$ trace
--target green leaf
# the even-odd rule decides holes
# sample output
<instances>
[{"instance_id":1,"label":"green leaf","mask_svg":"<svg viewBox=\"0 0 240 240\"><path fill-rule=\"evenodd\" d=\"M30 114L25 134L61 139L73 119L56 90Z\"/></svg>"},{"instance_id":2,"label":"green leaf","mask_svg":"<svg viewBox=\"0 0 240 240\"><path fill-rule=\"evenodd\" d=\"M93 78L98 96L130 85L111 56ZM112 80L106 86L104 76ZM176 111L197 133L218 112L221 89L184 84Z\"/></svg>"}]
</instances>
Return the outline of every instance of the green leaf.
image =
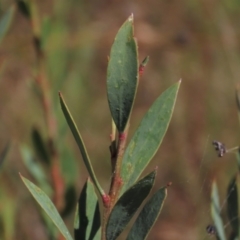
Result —
<instances>
[{"instance_id":1,"label":"green leaf","mask_svg":"<svg viewBox=\"0 0 240 240\"><path fill-rule=\"evenodd\" d=\"M111 213L107 224L106 233L106 239L109 240L115 240L125 228L146 197L147 197L154 183L155 178L157 169L139 181L122 195L119 200L118 200Z\"/></svg>"},{"instance_id":2,"label":"green leaf","mask_svg":"<svg viewBox=\"0 0 240 240\"><path fill-rule=\"evenodd\" d=\"M180 80L179 82L173 85L160 95L145 115L140 124L129 144L127 147L123 157L121 175L124 184L121 190L121 194L132 185L134 184L148 164L155 154L159 147L162 141L168 127L171 118L180 84Z\"/></svg>"},{"instance_id":3,"label":"green leaf","mask_svg":"<svg viewBox=\"0 0 240 240\"><path fill-rule=\"evenodd\" d=\"M55 225L65 238L67 240L73 240L68 230L60 216L55 207L47 195L39 188L27 179L20 175L24 183L32 195L46 213L51 219Z\"/></svg>"},{"instance_id":4,"label":"green leaf","mask_svg":"<svg viewBox=\"0 0 240 240\"><path fill-rule=\"evenodd\" d=\"M92 239L95 240L100 240L101 238L101 228L99 228L94 238Z\"/></svg>"},{"instance_id":5,"label":"green leaf","mask_svg":"<svg viewBox=\"0 0 240 240\"><path fill-rule=\"evenodd\" d=\"M140 213L128 235L127 240L136 240L134 239L142 240L146 239L147 236L157 219L160 213L165 199L167 195L167 191L166 187L162 187L164 188L159 189L145 205L141 212Z\"/></svg>"},{"instance_id":6,"label":"green leaf","mask_svg":"<svg viewBox=\"0 0 240 240\"><path fill-rule=\"evenodd\" d=\"M0 22L0 43L7 32L11 23L15 9L14 5L13 7L12 5L9 9L4 15L1 19Z\"/></svg>"},{"instance_id":7,"label":"green leaf","mask_svg":"<svg viewBox=\"0 0 240 240\"><path fill-rule=\"evenodd\" d=\"M66 104L60 92L59 94L61 107L67 122L71 130L77 144L79 148L82 155L83 160L86 167L93 183L101 196L105 194L98 181L95 174L90 160L86 150L85 146L78 129L74 121Z\"/></svg>"},{"instance_id":8,"label":"green leaf","mask_svg":"<svg viewBox=\"0 0 240 240\"><path fill-rule=\"evenodd\" d=\"M75 239L85 239L92 240L96 234L100 226L100 217L99 206L97 196L94 190L94 187L90 180L88 179L84 186L79 199L76 212L75 218L75 222L74 231Z\"/></svg>"},{"instance_id":9,"label":"green leaf","mask_svg":"<svg viewBox=\"0 0 240 240\"><path fill-rule=\"evenodd\" d=\"M117 34L114 42L111 49L110 57L108 65L107 76L107 86L108 100L111 113L113 119L119 132L123 132L125 128L131 113L138 83L138 66L137 45L135 40L133 36L133 15L131 15L119 30Z\"/></svg>"},{"instance_id":10,"label":"green leaf","mask_svg":"<svg viewBox=\"0 0 240 240\"><path fill-rule=\"evenodd\" d=\"M219 239L220 240L226 240L226 238L224 230L224 226L221 215L221 210L219 198L217 186L215 180L212 185L211 202L211 214L214 221L215 226L217 231L217 236Z\"/></svg>"},{"instance_id":11,"label":"green leaf","mask_svg":"<svg viewBox=\"0 0 240 240\"><path fill-rule=\"evenodd\" d=\"M89 236L88 240L98 239L99 238L100 240L101 234L101 220L99 206L98 202L97 201L95 208L93 220L91 221L92 223L91 231L89 232ZM88 235L88 230L87 232L87 237ZM91 215L87 216L90 217L90 216Z\"/></svg>"},{"instance_id":12,"label":"green leaf","mask_svg":"<svg viewBox=\"0 0 240 240\"><path fill-rule=\"evenodd\" d=\"M227 199L227 203L228 217L233 230L235 235L238 236L239 234L239 226L238 207L238 193L236 181L237 180L237 176L233 176L235 177L230 181L230 183L228 187L227 194L228 198Z\"/></svg>"}]
</instances>

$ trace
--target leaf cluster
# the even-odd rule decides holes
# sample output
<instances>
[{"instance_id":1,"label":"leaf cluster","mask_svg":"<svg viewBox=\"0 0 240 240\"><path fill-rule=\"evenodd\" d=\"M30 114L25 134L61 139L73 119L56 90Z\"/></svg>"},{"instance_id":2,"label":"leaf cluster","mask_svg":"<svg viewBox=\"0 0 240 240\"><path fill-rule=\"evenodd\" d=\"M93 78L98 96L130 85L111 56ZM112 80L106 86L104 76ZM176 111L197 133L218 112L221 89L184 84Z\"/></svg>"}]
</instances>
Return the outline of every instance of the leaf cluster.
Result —
<instances>
[{"instance_id":1,"label":"leaf cluster","mask_svg":"<svg viewBox=\"0 0 240 240\"><path fill-rule=\"evenodd\" d=\"M139 179L143 172L156 153L165 135L172 115L180 83L176 83L162 93L156 100L144 116L139 126L127 146L127 140L130 121L139 82L148 60L148 56L139 65L137 41L134 37L133 16L132 14L120 28L116 36L110 52L106 79L108 103L112 118L110 149L110 159L112 171L112 176L108 190L103 189L96 176L95 171L81 135L62 94L59 93L60 104L67 123L79 148L81 155L89 176L81 192L76 209L76 214L74 224L74 239L103 240L116 240L127 227L134 215L136 219L127 235L127 239L146 239L160 212L167 194L167 185L160 188L150 197L149 196L154 184L158 169L156 168L144 177ZM61 188L50 189L41 166L33 161L31 153L28 148L21 146L21 152L26 165L44 191L24 177L20 176L29 191L52 221L65 239L69 240L73 239L58 211L61 207L61 202L57 201L57 207L45 192L51 195L53 190L59 190L61 196ZM45 163L51 166L55 174L58 169L56 163L55 133L49 124L48 135L50 145L46 143L37 129L33 130L33 141L36 151L41 159L44 159ZM41 63L44 58L40 35L41 29L34 4L28 4L24 1L18 1L18 7L27 18L32 22L34 38L38 43L35 47L40 60L38 72L41 77L44 72ZM14 11L14 6L6 14L0 22L0 42L8 28ZM39 87L43 101L49 101L44 82ZM0 161L2 162L9 148L9 143L2 153ZM59 175L55 175L60 180Z\"/></svg>"}]
</instances>

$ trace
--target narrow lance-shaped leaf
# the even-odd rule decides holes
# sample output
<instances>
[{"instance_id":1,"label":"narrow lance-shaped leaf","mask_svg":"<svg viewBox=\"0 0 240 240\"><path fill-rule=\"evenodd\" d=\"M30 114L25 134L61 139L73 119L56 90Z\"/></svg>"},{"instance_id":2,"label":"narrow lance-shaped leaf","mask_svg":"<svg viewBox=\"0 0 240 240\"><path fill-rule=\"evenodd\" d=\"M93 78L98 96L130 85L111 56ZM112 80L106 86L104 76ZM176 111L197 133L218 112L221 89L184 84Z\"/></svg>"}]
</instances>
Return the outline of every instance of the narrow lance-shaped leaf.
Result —
<instances>
[{"instance_id":1,"label":"narrow lance-shaped leaf","mask_svg":"<svg viewBox=\"0 0 240 240\"><path fill-rule=\"evenodd\" d=\"M159 189L145 205L141 211L139 215L129 233L127 240L136 240L134 239L142 240L146 239L147 236L157 219L161 211L162 207L167 195L167 189L168 188L164 187L160 189Z\"/></svg>"},{"instance_id":2,"label":"narrow lance-shaped leaf","mask_svg":"<svg viewBox=\"0 0 240 240\"><path fill-rule=\"evenodd\" d=\"M164 92L161 95L154 103L145 115L130 142L124 154L122 164L121 176L124 183L120 193L122 193L132 185L134 184L148 164L155 154L159 147L167 130L172 114L174 107L178 91L180 85L180 81L173 85Z\"/></svg>"},{"instance_id":3,"label":"narrow lance-shaped leaf","mask_svg":"<svg viewBox=\"0 0 240 240\"><path fill-rule=\"evenodd\" d=\"M138 66L137 45L135 40L133 36L133 15L131 15L119 30L117 34L114 42L111 49L110 57L108 65L107 76L107 86L108 100L111 113L113 119L119 132L123 132L125 128L131 113L138 83Z\"/></svg>"},{"instance_id":4,"label":"narrow lance-shaped leaf","mask_svg":"<svg viewBox=\"0 0 240 240\"><path fill-rule=\"evenodd\" d=\"M13 6L11 7L10 7L8 11L4 14L0 21L0 44L7 31L8 30L12 20L15 9L15 7Z\"/></svg>"},{"instance_id":5,"label":"narrow lance-shaped leaf","mask_svg":"<svg viewBox=\"0 0 240 240\"><path fill-rule=\"evenodd\" d=\"M88 179L84 186L79 199L76 213L75 218L74 231L75 239L85 239L92 240L96 234L100 226L100 214L98 201L97 196L94 190L94 187L90 180Z\"/></svg>"},{"instance_id":6,"label":"narrow lance-shaped leaf","mask_svg":"<svg viewBox=\"0 0 240 240\"><path fill-rule=\"evenodd\" d=\"M226 240L226 238L224 230L224 225L221 216L221 210L219 198L217 186L215 180L212 185L211 202L211 213L217 232L217 236L219 240Z\"/></svg>"},{"instance_id":7,"label":"narrow lance-shaped leaf","mask_svg":"<svg viewBox=\"0 0 240 240\"><path fill-rule=\"evenodd\" d=\"M147 197L154 183L155 178L156 174L156 170L151 173L139 181L122 195L119 200L118 200L111 213L107 224L106 235L107 240L115 240L121 233L125 228L146 197Z\"/></svg>"},{"instance_id":8,"label":"narrow lance-shaped leaf","mask_svg":"<svg viewBox=\"0 0 240 240\"><path fill-rule=\"evenodd\" d=\"M227 199L227 203L228 217L233 230L235 236L238 236L239 234L239 225L238 206L238 193L236 181L237 180L237 176L234 176L234 177L231 181L228 187L227 194L228 198Z\"/></svg>"},{"instance_id":9,"label":"narrow lance-shaped leaf","mask_svg":"<svg viewBox=\"0 0 240 240\"><path fill-rule=\"evenodd\" d=\"M62 93L59 93L60 101L62 109L63 112L67 122L71 130L77 144L79 148L82 155L83 160L90 176L92 181L96 188L99 192L100 195L104 195L104 192L99 183L94 172L93 168L86 150L85 146L78 129L74 121L66 104L61 94Z\"/></svg>"},{"instance_id":10,"label":"narrow lance-shaped leaf","mask_svg":"<svg viewBox=\"0 0 240 240\"><path fill-rule=\"evenodd\" d=\"M27 179L20 175L24 183L32 195L46 213L51 219L55 225L65 238L67 240L73 240L67 228L64 223L55 207L52 202L46 194L39 188Z\"/></svg>"}]
</instances>

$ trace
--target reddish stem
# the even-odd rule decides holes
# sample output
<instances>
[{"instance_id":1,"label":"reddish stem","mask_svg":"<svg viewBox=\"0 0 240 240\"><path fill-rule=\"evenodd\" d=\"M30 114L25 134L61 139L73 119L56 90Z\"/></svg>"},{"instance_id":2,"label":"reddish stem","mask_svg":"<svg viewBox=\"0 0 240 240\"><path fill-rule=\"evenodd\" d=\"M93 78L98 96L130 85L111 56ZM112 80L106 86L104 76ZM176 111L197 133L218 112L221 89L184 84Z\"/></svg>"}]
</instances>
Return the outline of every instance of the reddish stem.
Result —
<instances>
[{"instance_id":1,"label":"reddish stem","mask_svg":"<svg viewBox=\"0 0 240 240\"><path fill-rule=\"evenodd\" d=\"M128 130L129 125L127 125L125 132L119 133L118 140L118 145L116 151L114 155L113 156L111 148L112 144L110 147L111 152L112 170L112 177L111 184L109 192L109 195L106 195L102 196L104 207L102 226L102 238L100 239L105 240L106 238L106 226L108 219L113 207L117 201L119 192L123 184L122 178L120 173L121 169L122 160L125 148L127 138Z\"/></svg>"}]
</instances>

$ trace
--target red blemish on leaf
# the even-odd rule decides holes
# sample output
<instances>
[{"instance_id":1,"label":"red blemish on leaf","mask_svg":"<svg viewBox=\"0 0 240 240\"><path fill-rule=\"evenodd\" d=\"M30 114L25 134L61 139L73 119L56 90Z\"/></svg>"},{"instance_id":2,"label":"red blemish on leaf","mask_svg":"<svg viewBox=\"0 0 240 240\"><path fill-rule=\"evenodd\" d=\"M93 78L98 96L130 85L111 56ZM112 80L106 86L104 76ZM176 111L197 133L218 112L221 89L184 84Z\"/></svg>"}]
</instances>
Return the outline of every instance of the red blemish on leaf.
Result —
<instances>
[{"instance_id":1,"label":"red blemish on leaf","mask_svg":"<svg viewBox=\"0 0 240 240\"><path fill-rule=\"evenodd\" d=\"M112 140L113 136L113 134L110 134L110 140Z\"/></svg>"},{"instance_id":2,"label":"red blemish on leaf","mask_svg":"<svg viewBox=\"0 0 240 240\"><path fill-rule=\"evenodd\" d=\"M144 71L144 67L145 66L141 65L139 67L139 74L141 77Z\"/></svg>"},{"instance_id":3,"label":"red blemish on leaf","mask_svg":"<svg viewBox=\"0 0 240 240\"><path fill-rule=\"evenodd\" d=\"M149 59L148 55L142 62L139 67L139 74L141 77L144 71L145 67L147 64L149 60Z\"/></svg>"},{"instance_id":4,"label":"red blemish on leaf","mask_svg":"<svg viewBox=\"0 0 240 240\"><path fill-rule=\"evenodd\" d=\"M103 203L105 207L108 207L110 203L110 196L107 194L106 194L102 195L102 197Z\"/></svg>"},{"instance_id":5,"label":"red blemish on leaf","mask_svg":"<svg viewBox=\"0 0 240 240\"><path fill-rule=\"evenodd\" d=\"M126 133L119 133L119 140L125 140L126 136Z\"/></svg>"},{"instance_id":6,"label":"red blemish on leaf","mask_svg":"<svg viewBox=\"0 0 240 240\"><path fill-rule=\"evenodd\" d=\"M116 180L118 185L121 186L123 185L123 181L121 177L117 177Z\"/></svg>"},{"instance_id":7,"label":"red blemish on leaf","mask_svg":"<svg viewBox=\"0 0 240 240\"><path fill-rule=\"evenodd\" d=\"M131 163L127 163L127 169L129 174L133 172L133 167Z\"/></svg>"}]
</instances>

